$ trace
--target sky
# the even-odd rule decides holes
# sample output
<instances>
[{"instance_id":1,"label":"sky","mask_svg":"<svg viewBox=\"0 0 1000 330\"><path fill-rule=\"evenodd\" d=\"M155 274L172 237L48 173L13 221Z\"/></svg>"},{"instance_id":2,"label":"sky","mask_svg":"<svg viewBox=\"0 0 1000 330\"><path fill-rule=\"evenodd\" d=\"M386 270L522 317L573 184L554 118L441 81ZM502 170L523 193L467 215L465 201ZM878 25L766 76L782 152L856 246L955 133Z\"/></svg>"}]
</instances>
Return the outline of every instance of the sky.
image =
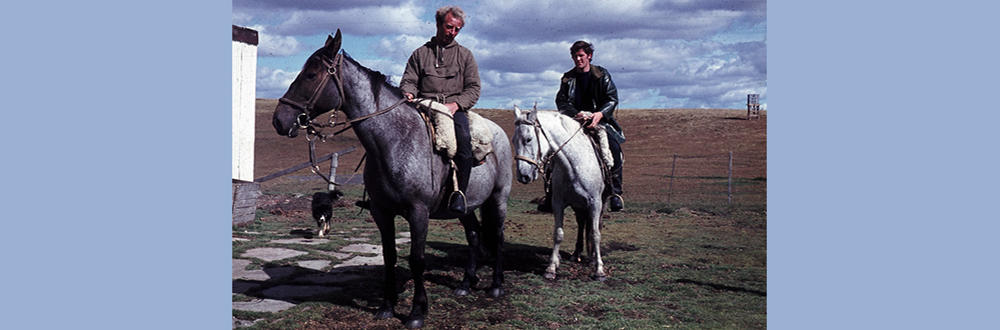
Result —
<instances>
[{"instance_id":1,"label":"sky","mask_svg":"<svg viewBox=\"0 0 1000 330\"><path fill-rule=\"evenodd\" d=\"M608 69L619 91L620 109L665 108L746 108L747 94L760 94L760 102L766 110L767 94L766 2L762 0L575 1L565 0L518 0L467 2L407 0L355 0L333 1L295 0L232 0L232 24L259 31L257 98L280 98L311 53L322 46L327 36L340 29L344 35L343 49L363 65L387 75L397 87L410 53L435 35L434 11L444 5L459 5L467 14L466 25L455 40L471 50L479 66L482 88L477 108L496 108L529 107L537 102L539 109L554 109L561 74L574 67L568 49L577 40L589 41L595 48L593 63Z\"/></svg>"}]
</instances>

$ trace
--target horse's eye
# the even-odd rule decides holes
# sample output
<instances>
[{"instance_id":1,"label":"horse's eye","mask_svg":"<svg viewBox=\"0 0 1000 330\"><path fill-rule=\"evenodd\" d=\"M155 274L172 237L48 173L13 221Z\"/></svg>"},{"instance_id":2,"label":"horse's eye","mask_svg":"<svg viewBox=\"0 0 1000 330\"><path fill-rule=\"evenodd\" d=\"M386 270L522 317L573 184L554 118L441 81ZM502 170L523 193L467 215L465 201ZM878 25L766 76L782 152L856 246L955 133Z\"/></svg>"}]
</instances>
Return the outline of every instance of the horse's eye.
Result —
<instances>
[{"instance_id":1,"label":"horse's eye","mask_svg":"<svg viewBox=\"0 0 1000 330\"><path fill-rule=\"evenodd\" d=\"M313 72L307 72L305 77L306 79L311 80L315 78L317 74Z\"/></svg>"}]
</instances>

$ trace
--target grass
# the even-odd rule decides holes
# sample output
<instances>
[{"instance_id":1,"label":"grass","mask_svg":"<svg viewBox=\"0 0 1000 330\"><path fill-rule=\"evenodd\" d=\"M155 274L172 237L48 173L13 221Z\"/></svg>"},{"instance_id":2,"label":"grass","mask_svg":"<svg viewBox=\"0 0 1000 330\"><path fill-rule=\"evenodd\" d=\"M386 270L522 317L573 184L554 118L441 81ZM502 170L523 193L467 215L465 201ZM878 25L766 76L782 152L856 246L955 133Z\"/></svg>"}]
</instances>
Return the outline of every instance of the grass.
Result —
<instances>
[{"instance_id":1,"label":"grass","mask_svg":"<svg viewBox=\"0 0 1000 330\"><path fill-rule=\"evenodd\" d=\"M487 298L482 290L489 285L490 266L481 267L478 273L482 280L473 295L460 298L450 293L461 279L461 268L467 257L464 232L457 220L431 220L428 237L426 282L431 309L424 329L766 329L766 204L687 204L652 202L629 203L627 212L605 213L602 230L602 252L608 280L602 283L591 280L592 268L586 264L568 261L576 242L576 227L572 214L568 214L564 228L566 235L561 251L563 258L555 282L541 278L551 249L552 215L533 212L535 204L512 198L508 205L504 261L507 295L497 299ZM318 329L364 323L366 327L401 328L399 320L375 321L372 313L380 301L382 271L375 271L371 277L337 295L313 298L291 309L276 313L233 312L240 319L264 319L250 329ZM234 235L251 238L233 243L233 258L255 247L278 246L310 252L303 256L267 263L255 261L248 268L294 265L299 260L329 259L335 264L340 261L318 251L334 251L353 242L334 237L328 244L292 246L269 243L273 239L300 237L291 233L301 229L315 230L315 224L309 216L287 217L259 211L257 220L247 227L234 227ZM375 227L366 213L359 215L357 207L335 209L334 230L359 235ZM412 290L407 261L410 247L402 244L397 265L401 291L397 313L408 313ZM234 300L257 299L262 289L234 296ZM346 198L360 198L361 192L348 187ZM397 231L408 230L405 221L397 217ZM368 244L379 244L378 234L370 234Z\"/></svg>"}]
</instances>

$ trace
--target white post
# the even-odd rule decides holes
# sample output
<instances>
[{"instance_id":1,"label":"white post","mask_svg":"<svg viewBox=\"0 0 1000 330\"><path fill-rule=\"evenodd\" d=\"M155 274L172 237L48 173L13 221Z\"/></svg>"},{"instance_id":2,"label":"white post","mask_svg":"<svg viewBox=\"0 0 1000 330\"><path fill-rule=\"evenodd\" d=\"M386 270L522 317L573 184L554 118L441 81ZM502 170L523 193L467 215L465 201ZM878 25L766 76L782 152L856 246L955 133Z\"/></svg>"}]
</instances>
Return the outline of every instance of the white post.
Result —
<instances>
[{"instance_id":1,"label":"white post","mask_svg":"<svg viewBox=\"0 0 1000 330\"><path fill-rule=\"evenodd\" d=\"M330 183L328 185L328 190L332 191L336 189L335 185L331 182L336 182L336 169L338 165L339 154L334 153L331 158L331 162L329 174Z\"/></svg>"}]
</instances>

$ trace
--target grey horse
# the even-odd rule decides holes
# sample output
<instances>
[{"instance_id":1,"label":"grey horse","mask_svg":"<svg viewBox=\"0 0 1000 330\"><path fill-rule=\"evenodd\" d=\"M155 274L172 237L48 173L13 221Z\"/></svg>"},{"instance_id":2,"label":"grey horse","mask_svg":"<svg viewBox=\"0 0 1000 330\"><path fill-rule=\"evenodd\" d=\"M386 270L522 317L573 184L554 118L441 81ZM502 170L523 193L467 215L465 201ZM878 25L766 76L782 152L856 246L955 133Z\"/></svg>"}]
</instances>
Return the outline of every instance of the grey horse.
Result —
<instances>
[{"instance_id":1,"label":"grey horse","mask_svg":"<svg viewBox=\"0 0 1000 330\"><path fill-rule=\"evenodd\" d=\"M567 206L573 208L579 226L576 247L573 258L579 261L585 240L591 264L596 267L593 278L599 281L606 280L600 249L600 222L604 201L611 196L602 174L601 164L595 149L578 121L554 111L522 110L515 105L515 128L512 139L517 162L517 177L519 182L526 184L538 179L546 167L551 169L552 208L554 216L553 250L544 277L554 280L560 262L559 249L564 236L563 229L564 210Z\"/></svg>"},{"instance_id":2,"label":"grey horse","mask_svg":"<svg viewBox=\"0 0 1000 330\"><path fill-rule=\"evenodd\" d=\"M394 219L398 214L408 222L411 234L411 248L409 262L414 282L413 308L404 321L408 328L420 328L429 309L423 274L425 270L425 248L429 218L442 219L459 218L465 229L470 255L463 280L454 293L468 295L479 280L476 276L477 261L485 252L494 256L492 283L488 291L489 296L498 297L504 293L501 252L504 241L504 223L512 179L512 156L507 136L496 123L487 122L491 131L493 152L487 155L483 163L473 168L466 196L468 208L466 215L448 212L445 198L449 192L449 160L433 151L429 131L419 113L412 105L398 101L404 99L399 89L387 83L385 76L364 67L340 51L342 33L338 30L335 37L328 37L326 45L312 54L275 109L272 123L278 134L295 137L299 128L310 128L311 119L330 110L338 110L345 113L367 154L363 177L366 188L371 197L371 214L380 231L385 263L384 300L376 316L382 318L394 317L398 296L395 269L397 256ZM473 211L478 208L482 219L481 223Z\"/></svg>"}]
</instances>

